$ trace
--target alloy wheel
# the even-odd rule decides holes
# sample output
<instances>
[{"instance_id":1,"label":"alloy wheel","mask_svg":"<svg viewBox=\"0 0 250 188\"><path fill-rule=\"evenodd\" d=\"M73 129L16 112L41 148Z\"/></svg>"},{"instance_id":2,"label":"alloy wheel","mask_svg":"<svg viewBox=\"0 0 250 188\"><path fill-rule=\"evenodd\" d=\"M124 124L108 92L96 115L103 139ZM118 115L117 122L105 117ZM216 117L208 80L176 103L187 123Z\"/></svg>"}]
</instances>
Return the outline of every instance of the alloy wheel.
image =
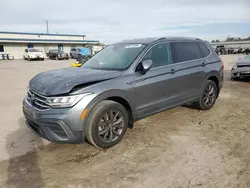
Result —
<instances>
[{"instance_id":1,"label":"alloy wheel","mask_svg":"<svg viewBox=\"0 0 250 188\"><path fill-rule=\"evenodd\" d=\"M213 105L215 100L216 100L216 91L215 87L211 84L207 85L207 86L204 92L203 100L204 104L208 106L209 107Z\"/></svg>"},{"instance_id":2,"label":"alloy wheel","mask_svg":"<svg viewBox=\"0 0 250 188\"><path fill-rule=\"evenodd\" d=\"M110 110L104 113L103 114L98 125L98 133L102 141L109 143L114 141L118 139L122 134L122 131L123 133L125 127L124 124L125 123L124 118L122 114L119 110L110 109Z\"/></svg>"}]
</instances>

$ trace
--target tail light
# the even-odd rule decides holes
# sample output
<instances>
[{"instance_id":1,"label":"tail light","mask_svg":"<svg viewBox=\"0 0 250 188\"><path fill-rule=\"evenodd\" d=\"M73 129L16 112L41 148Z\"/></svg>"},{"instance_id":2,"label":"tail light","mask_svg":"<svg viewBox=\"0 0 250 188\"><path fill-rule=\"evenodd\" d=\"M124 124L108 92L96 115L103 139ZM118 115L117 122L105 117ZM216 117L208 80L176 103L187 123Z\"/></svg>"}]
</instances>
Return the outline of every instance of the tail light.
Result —
<instances>
[{"instance_id":1,"label":"tail light","mask_svg":"<svg viewBox=\"0 0 250 188\"><path fill-rule=\"evenodd\" d=\"M224 63L222 61L222 66L221 67L223 71L224 69Z\"/></svg>"}]
</instances>

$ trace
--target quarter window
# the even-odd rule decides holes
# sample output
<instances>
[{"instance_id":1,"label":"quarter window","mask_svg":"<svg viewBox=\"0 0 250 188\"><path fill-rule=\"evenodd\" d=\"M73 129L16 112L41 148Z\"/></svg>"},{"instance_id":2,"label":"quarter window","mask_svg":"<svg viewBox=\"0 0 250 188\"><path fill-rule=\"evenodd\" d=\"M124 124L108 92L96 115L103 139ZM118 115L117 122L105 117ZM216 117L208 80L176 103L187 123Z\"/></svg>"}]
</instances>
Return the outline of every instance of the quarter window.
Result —
<instances>
[{"instance_id":1,"label":"quarter window","mask_svg":"<svg viewBox=\"0 0 250 188\"><path fill-rule=\"evenodd\" d=\"M193 42L175 42L177 43L172 43L171 46L172 51L173 55L174 63L176 63L180 62L193 60L197 59L202 58L202 55L197 43Z\"/></svg>"},{"instance_id":2,"label":"quarter window","mask_svg":"<svg viewBox=\"0 0 250 188\"><path fill-rule=\"evenodd\" d=\"M198 45L200 49L203 56L203 57L207 57L210 53L209 49L207 48L205 44L199 43Z\"/></svg>"},{"instance_id":3,"label":"quarter window","mask_svg":"<svg viewBox=\"0 0 250 188\"><path fill-rule=\"evenodd\" d=\"M171 63L171 54L168 46L166 45L168 44L158 44L150 49L146 54L143 59L144 60L149 59L153 61L152 68L163 66L167 65Z\"/></svg>"},{"instance_id":4,"label":"quarter window","mask_svg":"<svg viewBox=\"0 0 250 188\"><path fill-rule=\"evenodd\" d=\"M4 46L2 45L0 45L0 52L4 52Z\"/></svg>"}]
</instances>

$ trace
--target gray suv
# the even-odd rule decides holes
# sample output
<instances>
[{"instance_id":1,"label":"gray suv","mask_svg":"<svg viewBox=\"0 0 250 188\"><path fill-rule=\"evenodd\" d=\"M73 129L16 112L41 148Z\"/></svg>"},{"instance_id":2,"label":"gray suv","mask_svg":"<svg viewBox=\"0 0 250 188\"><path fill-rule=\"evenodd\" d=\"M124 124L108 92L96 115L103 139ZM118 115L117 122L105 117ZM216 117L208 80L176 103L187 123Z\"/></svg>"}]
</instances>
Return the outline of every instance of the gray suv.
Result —
<instances>
[{"instance_id":1,"label":"gray suv","mask_svg":"<svg viewBox=\"0 0 250 188\"><path fill-rule=\"evenodd\" d=\"M150 38L129 40L110 45L87 61L81 68L65 68L41 73L32 78L29 84L29 90L23 102L23 111L30 129L40 136L53 142L68 143L79 143L84 142L85 138L92 144L98 147L105 148L110 147L118 143L123 137L128 127L132 128L135 121L158 112L174 107L189 103L202 110L208 110L212 108L217 98L222 87L224 66L221 60L212 48L209 43L195 38L164 38Z\"/></svg>"}]
</instances>

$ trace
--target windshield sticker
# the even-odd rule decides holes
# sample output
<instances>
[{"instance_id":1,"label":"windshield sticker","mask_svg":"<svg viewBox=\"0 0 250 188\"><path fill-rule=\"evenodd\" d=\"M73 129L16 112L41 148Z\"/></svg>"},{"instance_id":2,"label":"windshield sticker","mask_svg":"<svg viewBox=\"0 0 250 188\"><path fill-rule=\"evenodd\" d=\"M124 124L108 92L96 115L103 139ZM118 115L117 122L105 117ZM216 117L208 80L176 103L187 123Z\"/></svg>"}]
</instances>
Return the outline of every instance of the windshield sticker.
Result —
<instances>
[{"instance_id":1,"label":"windshield sticker","mask_svg":"<svg viewBox=\"0 0 250 188\"><path fill-rule=\"evenodd\" d=\"M132 44L125 46L125 48L139 48L143 45L141 44Z\"/></svg>"}]
</instances>

